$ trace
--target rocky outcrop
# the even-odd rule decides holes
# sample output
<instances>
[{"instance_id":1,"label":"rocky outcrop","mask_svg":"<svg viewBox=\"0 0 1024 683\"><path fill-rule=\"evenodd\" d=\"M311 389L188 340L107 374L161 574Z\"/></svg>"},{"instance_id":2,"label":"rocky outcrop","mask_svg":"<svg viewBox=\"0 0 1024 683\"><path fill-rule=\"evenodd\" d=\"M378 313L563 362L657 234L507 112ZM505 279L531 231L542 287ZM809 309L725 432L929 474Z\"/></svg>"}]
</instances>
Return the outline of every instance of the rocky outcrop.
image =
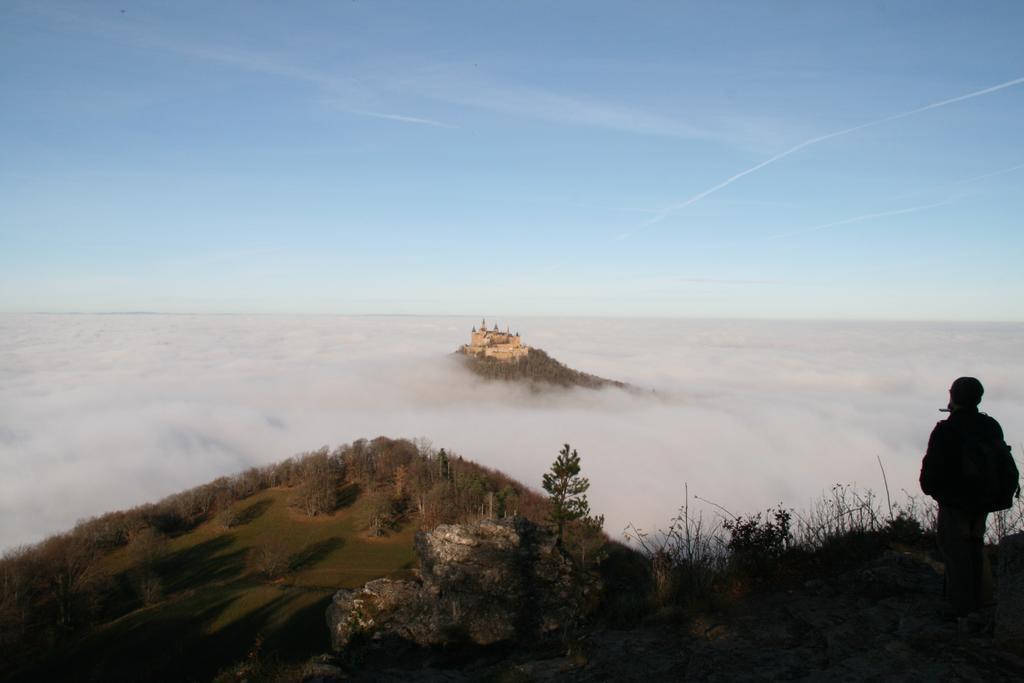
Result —
<instances>
[{"instance_id":1,"label":"rocky outcrop","mask_svg":"<svg viewBox=\"0 0 1024 683\"><path fill-rule=\"evenodd\" d=\"M523 518L488 520L466 525L442 525L429 532L418 532L414 545L420 568L419 581L379 579L353 590L338 590L326 613L334 649L345 648L355 638L398 639L424 646L467 644L485 645L538 636L573 625L585 612L587 603L596 590L592 579L576 572L570 560L556 547L554 536Z\"/></svg>"},{"instance_id":2,"label":"rocky outcrop","mask_svg":"<svg viewBox=\"0 0 1024 683\"><path fill-rule=\"evenodd\" d=\"M486 658L454 664L425 660L412 667L395 662L353 673L346 681L378 683L501 680L594 683L606 681L651 681L676 680L718 682L794 680L825 681L1024 681L1024 657L996 646L991 637L981 633L961 633L942 594L942 579L930 557L900 552L889 552L836 576L825 576L783 589L751 595L715 614L697 615L687 623L653 621L629 631L596 627L578 634L569 653L532 648L529 643L514 648L498 661Z\"/></svg>"},{"instance_id":3,"label":"rocky outcrop","mask_svg":"<svg viewBox=\"0 0 1024 683\"><path fill-rule=\"evenodd\" d=\"M998 563L998 579L996 595L997 608L995 618L995 639L999 642L1024 650L1024 619L1021 618L1024 613L1024 532L1005 536L999 544Z\"/></svg>"}]
</instances>

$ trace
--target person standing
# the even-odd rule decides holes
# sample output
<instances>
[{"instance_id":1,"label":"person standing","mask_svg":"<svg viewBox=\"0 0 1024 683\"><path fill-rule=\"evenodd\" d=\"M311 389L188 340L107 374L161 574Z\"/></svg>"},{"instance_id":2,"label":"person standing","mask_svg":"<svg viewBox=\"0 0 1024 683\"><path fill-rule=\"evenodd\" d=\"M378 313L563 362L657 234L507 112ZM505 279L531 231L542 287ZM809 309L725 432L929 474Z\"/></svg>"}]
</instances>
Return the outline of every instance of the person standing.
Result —
<instances>
[{"instance_id":1,"label":"person standing","mask_svg":"<svg viewBox=\"0 0 1024 683\"><path fill-rule=\"evenodd\" d=\"M991 568L984 548L984 537L988 513L1010 507L1014 493L1019 494L1018 482L1019 474L1004 438L1002 428L996 420L978 410L984 390L980 381L972 377L960 377L954 381L949 391L948 418L937 423L930 436L920 475L921 490L938 502L937 534L939 547L945 562L946 596L958 618L994 605Z\"/></svg>"}]
</instances>

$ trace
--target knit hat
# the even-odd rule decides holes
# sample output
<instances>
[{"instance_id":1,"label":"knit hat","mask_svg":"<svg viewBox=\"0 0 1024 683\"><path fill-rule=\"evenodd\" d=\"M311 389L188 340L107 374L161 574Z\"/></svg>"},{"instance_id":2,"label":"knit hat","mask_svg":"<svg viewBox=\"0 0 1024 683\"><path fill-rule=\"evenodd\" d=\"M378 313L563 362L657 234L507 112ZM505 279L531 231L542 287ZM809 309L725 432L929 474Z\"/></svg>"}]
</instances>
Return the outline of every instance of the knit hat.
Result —
<instances>
[{"instance_id":1,"label":"knit hat","mask_svg":"<svg viewBox=\"0 0 1024 683\"><path fill-rule=\"evenodd\" d=\"M980 381L973 377L960 377L954 381L950 389L950 398L952 402L961 407L975 407L980 403L984 390Z\"/></svg>"}]
</instances>

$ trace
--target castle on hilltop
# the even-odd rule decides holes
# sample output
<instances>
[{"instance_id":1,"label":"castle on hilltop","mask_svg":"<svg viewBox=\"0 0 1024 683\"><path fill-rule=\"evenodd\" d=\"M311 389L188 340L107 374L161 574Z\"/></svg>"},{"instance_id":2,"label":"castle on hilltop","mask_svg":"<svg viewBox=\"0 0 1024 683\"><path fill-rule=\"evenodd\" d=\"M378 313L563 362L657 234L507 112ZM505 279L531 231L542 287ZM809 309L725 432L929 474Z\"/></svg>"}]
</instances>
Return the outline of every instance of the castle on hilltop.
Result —
<instances>
[{"instance_id":1,"label":"castle on hilltop","mask_svg":"<svg viewBox=\"0 0 1024 683\"><path fill-rule=\"evenodd\" d=\"M496 323L491 331L486 328L486 322L484 319L479 330L474 326L471 333L471 340L469 344L463 346L461 350L464 354L479 357L494 358L498 360L513 360L528 355L530 347L522 344L518 332L512 334L507 327L505 332L500 332Z\"/></svg>"}]
</instances>

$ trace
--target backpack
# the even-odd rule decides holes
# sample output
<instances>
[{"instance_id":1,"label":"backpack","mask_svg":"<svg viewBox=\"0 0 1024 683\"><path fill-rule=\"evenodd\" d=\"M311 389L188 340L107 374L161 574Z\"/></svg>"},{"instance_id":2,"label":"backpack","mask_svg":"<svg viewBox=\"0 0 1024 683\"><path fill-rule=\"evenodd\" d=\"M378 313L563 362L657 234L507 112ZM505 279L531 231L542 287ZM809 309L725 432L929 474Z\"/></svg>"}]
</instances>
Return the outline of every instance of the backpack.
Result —
<instances>
[{"instance_id":1,"label":"backpack","mask_svg":"<svg viewBox=\"0 0 1024 683\"><path fill-rule=\"evenodd\" d=\"M994 512L1010 508L1013 504L1013 498L1020 495L1019 472L1011 453L1011 448L1000 438L994 435L974 432L961 432L960 479L958 484L964 503L975 512Z\"/></svg>"}]
</instances>

